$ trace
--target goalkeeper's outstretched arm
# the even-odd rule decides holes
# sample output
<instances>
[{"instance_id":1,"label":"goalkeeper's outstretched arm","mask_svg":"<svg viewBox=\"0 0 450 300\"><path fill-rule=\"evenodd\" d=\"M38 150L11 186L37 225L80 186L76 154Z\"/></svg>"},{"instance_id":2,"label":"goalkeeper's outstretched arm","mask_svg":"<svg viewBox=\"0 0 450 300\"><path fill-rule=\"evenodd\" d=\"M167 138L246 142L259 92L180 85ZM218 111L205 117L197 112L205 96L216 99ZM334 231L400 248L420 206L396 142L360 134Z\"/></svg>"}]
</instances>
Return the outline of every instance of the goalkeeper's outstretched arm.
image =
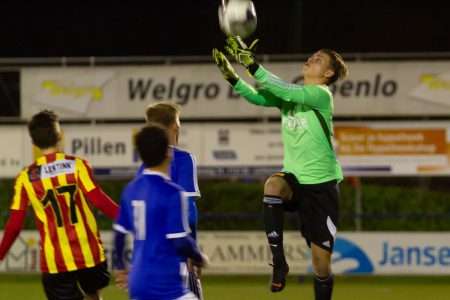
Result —
<instances>
[{"instance_id":1,"label":"goalkeeper's outstretched arm","mask_svg":"<svg viewBox=\"0 0 450 300\"><path fill-rule=\"evenodd\" d=\"M239 80L233 87L234 90L242 96L249 102L256 105L270 107L276 107L280 108L281 106L282 100L266 90L262 89L257 90L242 79Z\"/></svg>"},{"instance_id":2,"label":"goalkeeper's outstretched arm","mask_svg":"<svg viewBox=\"0 0 450 300\"><path fill-rule=\"evenodd\" d=\"M331 95L330 92L319 85L304 85L292 84L284 81L270 72L260 65L258 66L252 75L262 87L279 98L289 102L294 102L304 104L319 109L325 109L329 107Z\"/></svg>"},{"instance_id":3,"label":"goalkeeper's outstretched arm","mask_svg":"<svg viewBox=\"0 0 450 300\"><path fill-rule=\"evenodd\" d=\"M227 38L225 48L229 54L233 56L237 62L244 66L249 72L258 82L262 87L264 89L280 99L280 101L294 102L304 104L320 110L324 110L329 109L331 96L330 92L319 85L302 85L292 84L282 80L258 64L254 54L255 46L257 42L256 39L249 48L238 36L231 36Z\"/></svg>"}]
</instances>

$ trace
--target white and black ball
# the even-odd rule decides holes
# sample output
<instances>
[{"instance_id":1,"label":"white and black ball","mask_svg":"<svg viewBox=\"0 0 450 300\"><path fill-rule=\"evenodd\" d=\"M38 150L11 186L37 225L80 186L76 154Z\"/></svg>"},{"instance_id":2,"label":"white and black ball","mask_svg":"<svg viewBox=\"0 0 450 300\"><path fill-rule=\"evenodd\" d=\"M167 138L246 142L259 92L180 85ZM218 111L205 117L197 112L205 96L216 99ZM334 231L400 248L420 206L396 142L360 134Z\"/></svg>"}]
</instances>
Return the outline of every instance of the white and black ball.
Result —
<instances>
[{"instance_id":1,"label":"white and black ball","mask_svg":"<svg viewBox=\"0 0 450 300\"><path fill-rule=\"evenodd\" d=\"M226 35L240 36L241 38L245 38L249 36L256 30L257 24L257 17L255 7L252 1L248 0L229 0L225 5L219 7L219 23L222 30Z\"/></svg>"}]
</instances>

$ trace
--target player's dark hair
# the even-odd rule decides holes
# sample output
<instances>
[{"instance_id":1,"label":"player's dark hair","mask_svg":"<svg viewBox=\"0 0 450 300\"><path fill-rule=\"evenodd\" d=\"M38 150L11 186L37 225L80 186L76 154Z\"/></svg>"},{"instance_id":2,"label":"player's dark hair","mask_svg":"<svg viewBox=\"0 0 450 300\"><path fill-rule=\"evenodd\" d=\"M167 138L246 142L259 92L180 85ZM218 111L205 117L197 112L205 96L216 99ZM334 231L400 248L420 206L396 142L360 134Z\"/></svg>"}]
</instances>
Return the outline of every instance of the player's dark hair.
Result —
<instances>
[{"instance_id":1,"label":"player's dark hair","mask_svg":"<svg viewBox=\"0 0 450 300\"><path fill-rule=\"evenodd\" d=\"M170 127L171 125L175 123L176 119L180 112L179 106L177 104L169 102L161 102L149 105L146 110L146 121L150 123L157 123L162 125L166 127Z\"/></svg>"},{"instance_id":2,"label":"player's dark hair","mask_svg":"<svg viewBox=\"0 0 450 300\"><path fill-rule=\"evenodd\" d=\"M32 116L32 117L28 124L28 130L31 138L34 145L41 149L46 149L51 147L55 147L58 143L61 137L57 127L59 120L57 115L52 111L48 110L44 110L40 112Z\"/></svg>"},{"instance_id":3,"label":"player's dark hair","mask_svg":"<svg viewBox=\"0 0 450 300\"><path fill-rule=\"evenodd\" d=\"M169 145L169 140L167 132L165 128L160 125L156 123L150 123L138 131L135 137L135 141L138 152L143 162L146 167L152 167L160 165L166 158Z\"/></svg>"},{"instance_id":4,"label":"player's dark hair","mask_svg":"<svg viewBox=\"0 0 450 300\"><path fill-rule=\"evenodd\" d=\"M333 76L328 79L327 85L330 85L336 82L337 80L345 78L348 74L348 68L345 63L341 55L336 52L336 51L329 49L322 49L319 51L328 55L330 59L330 65L334 72Z\"/></svg>"}]
</instances>

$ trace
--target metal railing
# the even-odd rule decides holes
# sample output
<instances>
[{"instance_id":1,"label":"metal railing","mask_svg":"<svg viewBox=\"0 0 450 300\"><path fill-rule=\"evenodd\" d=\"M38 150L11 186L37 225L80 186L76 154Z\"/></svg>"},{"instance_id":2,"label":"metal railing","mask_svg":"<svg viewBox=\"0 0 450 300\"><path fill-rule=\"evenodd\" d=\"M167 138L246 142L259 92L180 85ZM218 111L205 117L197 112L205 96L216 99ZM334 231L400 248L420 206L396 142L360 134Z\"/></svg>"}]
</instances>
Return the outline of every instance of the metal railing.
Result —
<instances>
[{"instance_id":1,"label":"metal railing","mask_svg":"<svg viewBox=\"0 0 450 300\"><path fill-rule=\"evenodd\" d=\"M63 67L70 66L97 66L120 65L140 65L163 64L178 64L201 63L212 63L211 57L207 55L199 56L120 56L104 57L100 56L78 57L22 57L0 58L0 69L11 68L28 67L59 66ZM359 61L398 60L450 60L450 52L413 52L409 53L403 52L394 53L384 52L369 52L367 53L343 53L342 56L348 61ZM311 53L298 53L296 54L262 54L257 57L263 62L300 61L304 61Z\"/></svg>"}]
</instances>

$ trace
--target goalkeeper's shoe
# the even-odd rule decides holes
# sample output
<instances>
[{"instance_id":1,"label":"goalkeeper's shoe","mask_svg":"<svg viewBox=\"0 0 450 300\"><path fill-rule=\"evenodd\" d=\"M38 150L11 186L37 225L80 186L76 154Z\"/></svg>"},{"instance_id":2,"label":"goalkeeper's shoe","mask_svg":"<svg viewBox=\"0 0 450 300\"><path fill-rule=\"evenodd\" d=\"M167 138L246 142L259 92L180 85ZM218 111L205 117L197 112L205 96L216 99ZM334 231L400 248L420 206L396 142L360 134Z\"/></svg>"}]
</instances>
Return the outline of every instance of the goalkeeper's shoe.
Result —
<instances>
[{"instance_id":1,"label":"goalkeeper's shoe","mask_svg":"<svg viewBox=\"0 0 450 300\"><path fill-rule=\"evenodd\" d=\"M289 268L288 264L284 262L285 263L277 264L270 264L273 268L273 270L270 287L271 292L279 292L283 290L285 286L286 282L286 277L289 272Z\"/></svg>"}]
</instances>

